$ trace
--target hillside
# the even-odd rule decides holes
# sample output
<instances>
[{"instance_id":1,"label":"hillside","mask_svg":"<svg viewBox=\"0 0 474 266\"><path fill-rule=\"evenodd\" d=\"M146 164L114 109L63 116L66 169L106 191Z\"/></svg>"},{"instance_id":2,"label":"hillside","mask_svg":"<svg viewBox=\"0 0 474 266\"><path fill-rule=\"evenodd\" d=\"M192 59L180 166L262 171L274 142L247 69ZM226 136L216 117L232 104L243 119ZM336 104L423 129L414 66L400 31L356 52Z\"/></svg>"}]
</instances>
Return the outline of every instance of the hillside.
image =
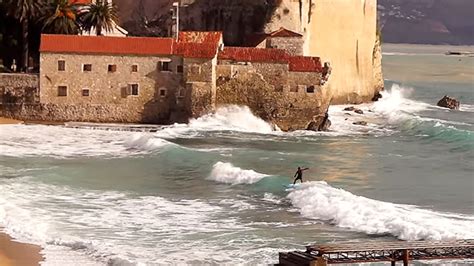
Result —
<instances>
[{"instance_id":1,"label":"hillside","mask_svg":"<svg viewBox=\"0 0 474 266\"><path fill-rule=\"evenodd\" d=\"M474 1L470 0L378 0L379 20L383 35L383 41L393 43L410 43L433 44L474 44Z\"/></svg>"}]
</instances>

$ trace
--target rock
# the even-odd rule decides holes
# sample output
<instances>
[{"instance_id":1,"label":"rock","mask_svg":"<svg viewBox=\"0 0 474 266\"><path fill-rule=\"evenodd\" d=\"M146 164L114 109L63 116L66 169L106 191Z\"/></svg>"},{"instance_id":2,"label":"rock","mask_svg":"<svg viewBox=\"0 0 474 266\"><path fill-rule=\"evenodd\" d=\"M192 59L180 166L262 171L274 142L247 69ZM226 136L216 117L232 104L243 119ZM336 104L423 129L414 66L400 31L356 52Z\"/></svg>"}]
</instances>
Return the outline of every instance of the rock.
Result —
<instances>
[{"instance_id":1,"label":"rock","mask_svg":"<svg viewBox=\"0 0 474 266\"><path fill-rule=\"evenodd\" d=\"M445 107L446 108L458 110L460 105L460 102L457 100L453 98L446 95L439 101L438 101L437 105L441 107Z\"/></svg>"},{"instance_id":2,"label":"rock","mask_svg":"<svg viewBox=\"0 0 474 266\"><path fill-rule=\"evenodd\" d=\"M356 121L358 122L353 122L354 126L355 125L367 126L368 123L365 121Z\"/></svg>"},{"instance_id":3,"label":"rock","mask_svg":"<svg viewBox=\"0 0 474 266\"><path fill-rule=\"evenodd\" d=\"M351 107L347 107L342 110L344 111L354 111L356 108L353 106L349 106Z\"/></svg>"},{"instance_id":4,"label":"rock","mask_svg":"<svg viewBox=\"0 0 474 266\"><path fill-rule=\"evenodd\" d=\"M375 91L374 97L373 95L372 101L378 101L381 97L382 99L382 95L378 90L376 93Z\"/></svg>"},{"instance_id":5,"label":"rock","mask_svg":"<svg viewBox=\"0 0 474 266\"><path fill-rule=\"evenodd\" d=\"M319 116L314 118L313 121L310 122L307 127L307 130L318 131L327 131L331 125L331 121L329 120L329 116L327 112L326 112L324 116Z\"/></svg>"},{"instance_id":6,"label":"rock","mask_svg":"<svg viewBox=\"0 0 474 266\"><path fill-rule=\"evenodd\" d=\"M359 114L363 114L364 112L360 109L355 109L354 112Z\"/></svg>"}]
</instances>

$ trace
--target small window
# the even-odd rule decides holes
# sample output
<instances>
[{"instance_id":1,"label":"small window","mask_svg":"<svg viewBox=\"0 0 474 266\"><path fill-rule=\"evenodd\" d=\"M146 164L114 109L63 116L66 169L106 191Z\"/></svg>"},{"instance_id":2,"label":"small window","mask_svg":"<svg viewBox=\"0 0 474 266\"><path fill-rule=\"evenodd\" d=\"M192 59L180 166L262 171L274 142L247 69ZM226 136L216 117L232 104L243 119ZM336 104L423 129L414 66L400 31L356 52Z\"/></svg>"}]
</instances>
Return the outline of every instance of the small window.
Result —
<instances>
[{"instance_id":1,"label":"small window","mask_svg":"<svg viewBox=\"0 0 474 266\"><path fill-rule=\"evenodd\" d=\"M168 62L160 62L162 63L161 70L162 71L170 71L170 63Z\"/></svg>"},{"instance_id":2,"label":"small window","mask_svg":"<svg viewBox=\"0 0 474 266\"><path fill-rule=\"evenodd\" d=\"M88 89L82 89L82 96L86 97L90 96L90 90Z\"/></svg>"},{"instance_id":3,"label":"small window","mask_svg":"<svg viewBox=\"0 0 474 266\"><path fill-rule=\"evenodd\" d=\"M92 71L92 64L84 64L83 66L83 70L84 72L88 72Z\"/></svg>"},{"instance_id":4,"label":"small window","mask_svg":"<svg viewBox=\"0 0 474 266\"><path fill-rule=\"evenodd\" d=\"M293 86L290 88L290 92L298 92L298 86Z\"/></svg>"},{"instance_id":5,"label":"small window","mask_svg":"<svg viewBox=\"0 0 474 266\"><path fill-rule=\"evenodd\" d=\"M131 71L134 72L138 72L138 65L134 64L136 65L132 65L132 67Z\"/></svg>"},{"instance_id":6,"label":"small window","mask_svg":"<svg viewBox=\"0 0 474 266\"><path fill-rule=\"evenodd\" d=\"M183 73L183 66L182 65L178 65L177 68L177 72L179 73Z\"/></svg>"},{"instance_id":7,"label":"small window","mask_svg":"<svg viewBox=\"0 0 474 266\"><path fill-rule=\"evenodd\" d=\"M110 73L116 72L117 66L115 64L111 65L113 64L109 64L108 67L108 72L112 72Z\"/></svg>"},{"instance_id":8,"label":"small window","mask_svg":"<svg viewBox=\"0 0 474 266\"><path fill-rule=\"evenodd\" d=\"M178 92L178 98L184 98L185 96L185 89L184 88L180 88Z\"/></svg>"},{"instance_id":9,"label":"small window","mask_svg":"<svg viewBox=\"0 0 474 266\"><path fill-rule=\"evenodd\" d=\"M166 95L166 90L167 89L164 88L160 89L159 93L160 97L165 97Z\"/></svg>"},{"instance_id":10,"label":"small window","mask_svg":"<svg viewBox=\"0 0 474 266\"><path fill-rule=\"evenodd\" d=\"M274 85L275 91L276 92L283 92L283 90L284 86L282 85L276 85L275 87Z\"/></svg>"},{"instance_id":11,"label":"small window","mask_svg":"<svg viewBox=\"0 0 474 266\"><path fill-rule=\"evenodd\" d=\"M129 87L130 87L130 91L129 95L138 96L139 94L139 88L138 84L130 84Z\"/></svg>"},{"instance_id":12,"label":"small window","mask_svg":"<svg viewBox=\"0 0 474 266\"><path fill-rule=\"evenodd\" d=\"M67 96L67 86L58 86L58 95L59 97L63 97Z\"/></svg>"},{"instance_id":13,"label":"small window","mask_svg":"<svg viewBox=\"0 0 474 266\"><path fill-rule=\"evenodd\" d=\"M315 89L315 87L314 86L310 86L306 88L306 92L309 93L314 93Z\"/></svg>"},{"instance_id":14,"label":"small window","mask_svg":"<svg viewBox=\"0 0 474 266\"><path fill-rule=\"evenodd\" d=\"M65 71L65 61L63 60L58 60L58 71Z\"/></svg>"}]
</instances>

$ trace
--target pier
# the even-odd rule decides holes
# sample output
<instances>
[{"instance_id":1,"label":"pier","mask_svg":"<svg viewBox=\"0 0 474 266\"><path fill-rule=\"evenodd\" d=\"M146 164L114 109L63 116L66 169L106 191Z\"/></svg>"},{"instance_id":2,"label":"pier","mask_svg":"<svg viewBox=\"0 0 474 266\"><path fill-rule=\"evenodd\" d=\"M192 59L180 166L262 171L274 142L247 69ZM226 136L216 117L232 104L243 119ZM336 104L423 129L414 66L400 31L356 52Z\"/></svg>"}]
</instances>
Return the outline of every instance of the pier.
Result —
<instances>
[{"instance_id":1,"label":"pier","mask_svg":"<svg viewBox=\"0 0 474 266\"><path fill-rule=\"evenodd\" d=\"M381 242L372 241L368 242L353 242L320 244L307 246L305 251L283 252L279 253L279 265L286 266L295 265L324 266L328 264L373 263L371 262L389 262L393 265L400 261L406 266L411 261L416 260L465 259L474 259L474 240L455 240L453 241L403 241Z\"/></svg>"}]
</instances>

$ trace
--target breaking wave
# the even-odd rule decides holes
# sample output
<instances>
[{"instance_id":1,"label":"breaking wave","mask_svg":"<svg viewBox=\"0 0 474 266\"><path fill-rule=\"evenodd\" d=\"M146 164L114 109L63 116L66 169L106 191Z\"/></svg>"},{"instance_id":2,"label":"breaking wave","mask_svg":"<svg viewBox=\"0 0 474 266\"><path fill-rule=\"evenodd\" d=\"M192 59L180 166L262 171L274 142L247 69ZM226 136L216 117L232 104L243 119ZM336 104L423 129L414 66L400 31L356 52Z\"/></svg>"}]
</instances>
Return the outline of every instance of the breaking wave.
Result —
<instances>
[{"instance_id":1,"label":"breaking wave","mask_svg":"<svg viewBox=\"0 0 474 266\"><path fill-rule=\"evenodd\" d=\"M224 131L246 133L269 134L280 130L278 128L270 123L266 122L252 113L250 109L246 106L229 105L227 106L219 107L216 112L202 116L196 119L192 119L188 124L175 124L171 126L163 128L155 133L155 136L162 138L189 138L201 136L207 132L222 132Z\"/></svg>"},{"instance_id":2,"label":"breaking wave","mask_svg":"<svg viewBox=\"0 0 474 266\"><path fill-rule=\"evenodd\" d=\"M214 165L209 178L210 180L214 180L219 182L231 184L252 184L257 182L268 175L256 172L252 170L248 170L242 169L231 164L231 163L218 162Z\"/></svg>"},{"instance_id":3,"label":"breaking wave","mask_svg":"<svg viewBox=\"0 0 474 266\"><path fill-rule=\"evenodd\" d=\"M332 187L323 181L318 182L307 182L287 196L294 206L298 208L303 217L330 222L336 226L360 232L379 235L390 234L402 240L414 240L469 239L474 238L474 229L472 225L474 221L474 217L425 210L415 206L397 204L375 200L355 195L345 190Z\"/></svg>"}]
</instances>

